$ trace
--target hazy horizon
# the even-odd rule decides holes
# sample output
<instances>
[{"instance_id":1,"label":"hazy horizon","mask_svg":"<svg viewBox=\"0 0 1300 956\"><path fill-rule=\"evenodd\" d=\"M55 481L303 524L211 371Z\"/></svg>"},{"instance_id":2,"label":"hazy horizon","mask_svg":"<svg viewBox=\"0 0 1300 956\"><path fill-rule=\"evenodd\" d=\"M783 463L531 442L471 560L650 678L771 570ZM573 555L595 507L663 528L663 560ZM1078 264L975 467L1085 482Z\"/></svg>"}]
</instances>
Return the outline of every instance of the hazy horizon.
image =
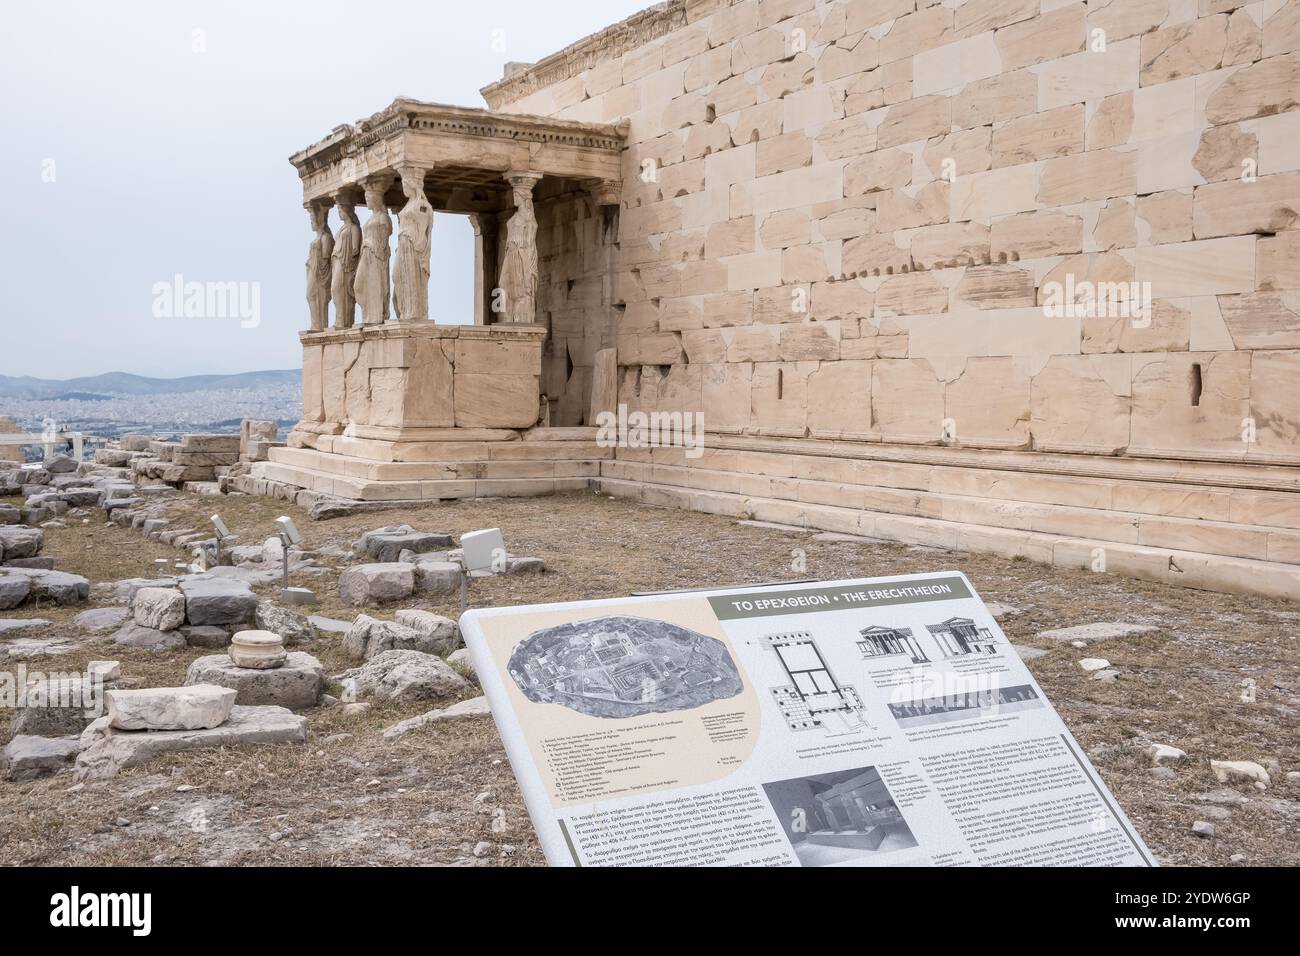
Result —
<instances>
[{"instance_id":1,"label":"hazy horizon","mask_svg":"<svg viewBox=\"0 0 1300 956\"><path fill-rule=\"evenodd\" d=\"M287 157L338 126L371 115L399 96L481 107L479 88L499 78L506 61L535 61L648 5L644 0L568 3L561 17L553 9L516 0L490 0L441 15L450 5L381 0L363 9L334 0L314 4L164 3L152 0L125 9L90 3L10 7L3 16L0 104L9 147L0 153L0 173L8 184L15 223L1 241L8 332L24 334L22 347L0 355L0 374L64 380L116 371L163 378L301 367L297 333L308 326L303 273L311 233L298 178ZM472 233L463 217L435 215L430 310L435 321L469 321L473 291ZM230 318L157 318L157 299L178 275L186 282L231 283L257 290L258 324ZM384 12L384 29L366 29Z\"/></svg>"}]
</instances>

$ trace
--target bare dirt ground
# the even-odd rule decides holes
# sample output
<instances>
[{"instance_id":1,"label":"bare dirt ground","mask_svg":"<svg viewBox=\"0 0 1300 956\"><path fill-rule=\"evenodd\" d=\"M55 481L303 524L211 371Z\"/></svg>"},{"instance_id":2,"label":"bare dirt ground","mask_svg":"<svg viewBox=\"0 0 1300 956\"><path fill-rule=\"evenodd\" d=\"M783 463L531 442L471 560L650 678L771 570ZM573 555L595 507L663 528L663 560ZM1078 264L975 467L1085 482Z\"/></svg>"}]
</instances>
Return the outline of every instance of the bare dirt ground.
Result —
<instances>
[{"instance_id":1,"label":"bare dirt ground","mask_svg":"<svg viewBox=\"0 0 1300 956\"><path fill-rule=\"evenodd\" d=\"M349 546L364 530L398 522L451 533L499 525L512 552L546 559L547 572L476 581L470 603L479 607L622 596L633 592L811 578L830 579L959 569L969 576L984 598L1020 609L999 619L1012 642L1050 651L1028 665L1154 852L1164 863L1199 865L1300 865L1300 785L1286 782L1285 771L1300 769L1300 647L1300 605L1176 588L980 555L868 542L817 540L809 533L741 525L726 518L649 508L588 493L556 497L477 501L313 523L295 507L263 498L175 496L171 524L207 528L207 516L217 510L245 544L270 536L275 516L288 512L303 529L308 547ZM74 786L68 773L28 783L0 782L0 864L53 865L394 864L539 865L543 860L490 717L429 725L396 740L384 740L383 728L429 709L426 705L376 706L358 717L329 706L308 712L308 746L245 748L175 754L102 783ZM47 530L45 551L62 569L102 582L152 574L151 561L180 554L131 530L105 526L98 511L90 523ZM200 648L155 655L115 646L108 635L86 636L69 624L78 609L26 606L1 617L50 619L52 626L30 636L66 635L79 643L69 655L26 660L27 669L77 670L93 659L121 660L124 675L146 686L179 685ZM1079 648L1034 637L1043 630L1101 621L1155 625L1156 631ZM1209 770L1209 759L1254 760L1279 770L1267 792L1219 784ZM338 602L331 573L293 581L315 588L322 601L314 613L350 621L356 612ZM1187 750L1190 758L1171 775L1153 774L1144 748L1153 741ZM349 667L332 635L310 647L331 675ZM1107 658L1122 674L1115 682L1092 681L1076 662L1087 656ZM458 605L419 600L402 604L456 617ZM1213 840L1191 834L1197 819L1215 823ZM0 712L0 740L8 739L8 712ZM806 568L794 570L796 550L805 554Z\"/></svg>"}]
</instances>

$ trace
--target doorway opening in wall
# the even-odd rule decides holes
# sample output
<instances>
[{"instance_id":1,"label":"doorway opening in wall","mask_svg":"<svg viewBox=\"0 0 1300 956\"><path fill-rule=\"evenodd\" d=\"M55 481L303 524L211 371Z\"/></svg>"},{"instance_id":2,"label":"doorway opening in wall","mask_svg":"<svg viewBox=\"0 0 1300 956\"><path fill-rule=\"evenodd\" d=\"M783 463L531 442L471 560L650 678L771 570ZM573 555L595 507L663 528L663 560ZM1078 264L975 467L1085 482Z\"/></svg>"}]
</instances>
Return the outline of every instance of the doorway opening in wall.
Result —
<instances>
[{"instance_id":1,"label":"doorway opening in wall","mask_svg":"<svg viewBox=\"0 0 1300 956\"><path fill-rule=\"evenodd\" d=\"M430 319L439 325L474 324L475 282L475 235L468 215L440 211L435 211L431 236L429 303Z\"/></svg>"}]
</instances>

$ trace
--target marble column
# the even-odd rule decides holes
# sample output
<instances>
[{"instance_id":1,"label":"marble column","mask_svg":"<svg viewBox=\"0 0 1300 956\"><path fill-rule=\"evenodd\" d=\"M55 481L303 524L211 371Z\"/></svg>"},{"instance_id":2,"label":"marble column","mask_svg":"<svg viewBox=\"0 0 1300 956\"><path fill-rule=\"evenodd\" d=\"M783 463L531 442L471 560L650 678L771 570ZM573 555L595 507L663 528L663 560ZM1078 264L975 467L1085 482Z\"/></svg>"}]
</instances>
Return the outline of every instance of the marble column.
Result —
<instances>
[{"instance_id":1,"label":"marble column","mask_svg":"<svg viewBox=\"0 0 1300 956\"><path fill-rule=\"evenodd\" d=\"M502 308L501 321L519 324L531 324L535 322L538 275L538 257L536 244L537 222L533 205L533 189L542 174L534 172L506 172L505 177L511 187L514 201L514 211L507 223L505 247L499 282Z\"/></svg>"},{"instance_id":2,"label":"marble column","mask_svg":"<svg viewBox=\"0 0 1300 956\"><path fill-rule=\"evenodd\" d=\"M498 288L497 276L499 224L495 213L487 212L471 214L469 218L475 235L475 278L474 323L481 325L491 324L496 318L493 312L493 290Z\"/></svg>"},{"instance_id":3,"label":"marble column","mask_svg":"<svg viewBox=\"0 0 1300 956\"><path fill-rule=\"evenodd\" d=\"M433 212L424 190L425 168L406 166L400 169L401 187L407 201L398 214L398 231L396 257L393 273L393 300L397 320L405 323L429 320L428 294L430 271L430 246Z\"/></svg>"},{"instance_id":4,"label":"marble column","mask_svg":"<svg viewBox=\"0 0 1300 956\"><path fill-rule=\"evenodd\" d=\"M328 327L330 295L331 259L334 247L334 240L328 225L329 200L311 202L307 207L314 235L310 245L306 266L306 297L309 308L310 331L323 331Z\"/></svg>"},{"instance_id":5,"label":"marble column","mask_svg":"<svg viewBox=\"0 0 1300 956\"><path fill-rule=\"evenodd\" d=\"M331 265L331 297L334 304L335 327L341 329L351 328L355 321L356 302L353 286L360 256L362 237L353 199L350 193L341 190L333 195L340 221L339 230L335 239Z\"/></svg>"},{"instance_id":6,"label":"marble column","mask_svg":"<svg viewBox=\"0 0 1300 956\"><path fill-rule=\"evenodd\" d=\"M366 180L364 186L366 205L370 212L370 217L361 230L361 245L353 288L356 302L359 307L362 325L377 325L387 321L389 314L389 242L392 232L392 223L383 197L391 177L381 176Z\"/></svg>"}]
</instances>

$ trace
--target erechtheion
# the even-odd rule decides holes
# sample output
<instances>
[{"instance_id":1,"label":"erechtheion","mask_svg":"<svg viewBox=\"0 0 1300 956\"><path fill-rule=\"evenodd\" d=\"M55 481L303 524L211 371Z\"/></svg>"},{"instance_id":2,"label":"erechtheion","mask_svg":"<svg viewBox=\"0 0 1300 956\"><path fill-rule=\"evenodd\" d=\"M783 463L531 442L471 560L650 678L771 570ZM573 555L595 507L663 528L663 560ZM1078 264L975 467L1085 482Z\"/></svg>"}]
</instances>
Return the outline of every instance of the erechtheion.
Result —
<instances>
[{"instance_id":1,"label":"erechtheion","mask_svg":"<svg viewBox=\"0 0 1300 956\"><path fill-rule=\"evenodd\" d=\"M533 64L511 64L477 110L403 99L293 155L310 218L302 423L245 482L254 491L297 489L357 499L422 500L591 488L644 501L920 544L985 551L1208 588L1300 597L1300 4L1227 0L738 0L669 0ZM444 325L427 293L433 216L466 213L476 230L477 325ZM597 440L598 414L703 413L702 447L651 447Z\"/></svg>"}]
</instances>

